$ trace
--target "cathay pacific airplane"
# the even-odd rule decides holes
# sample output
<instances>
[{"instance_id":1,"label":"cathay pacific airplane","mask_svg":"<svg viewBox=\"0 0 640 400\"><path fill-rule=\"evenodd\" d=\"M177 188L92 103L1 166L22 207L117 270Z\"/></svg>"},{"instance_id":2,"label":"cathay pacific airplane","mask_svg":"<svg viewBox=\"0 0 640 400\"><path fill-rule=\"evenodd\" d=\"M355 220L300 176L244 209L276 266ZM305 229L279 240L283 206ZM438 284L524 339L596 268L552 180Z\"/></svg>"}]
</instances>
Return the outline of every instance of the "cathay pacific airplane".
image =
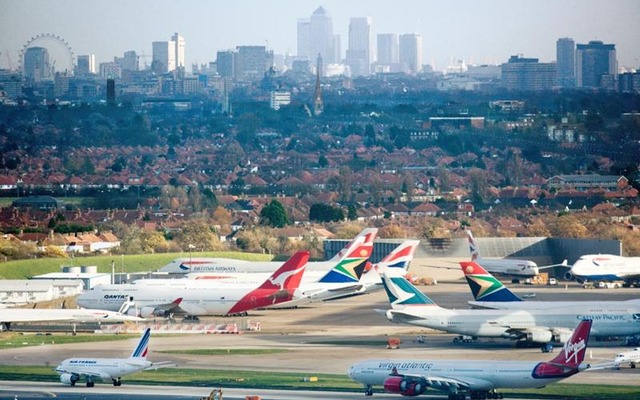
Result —
<instances>
[{"instance_id":1,"label":"cathay pacific airplane","mask_svg":"<svg viewBox=\"0 0 640 400\"><path fill-rule=\"evenodd\" d=\"M54 370L60 374L60 379L62 383L73 386L79 381L84 378L87 387L93 387L95 384L94 380L112 381L114 386L121 386L121 377L141 371L160 368L168 366L168 363L152 363L146 359L148 351L150 336L150 328L146 328L132 354L127 358L72 358L62 361Z\"/></svg>"},{"instance_id":2,"label":"cathay pacific airplane","mask_svg":"<svg viewBox=\"0 0 640 400\"><path fill-rule=\"evenodd\" d=\"M461 267L475 300L467 303L473 308L498 309L545 309L549 308L581 306L586 307L602 307L608 309L613 309L623 306L635 306L640 305L640 299L634 299L622 301L591 301L587 300L579 301L524 301L510 290L478 264L474 262L460 262Z\"/></svg>"},{"instance_id":3,"label":"cathay pacific airplane","mask_svg":"<svg viewBox=\"0 0 640 400\"><path fill-rule=\"evenodd\" d=\"M309 255L308 250L296 253L260 285L213 285L205 280L175 279L173 284L159 285L136 284L98 285L78 296L77 305L107 310L119 310L123 301L129 301L130 306L125 313L148 317L165 317L177 314L184 314L194 316L243 314L252 309L261 308L292 300L300 284Z\"/></svg>"},{"instance_id":4,"label":"cathay pacific airplane","mask_svg":"<svg viewBox=\"0 0 640 400\"><path fill-rule=\"evenodd\" d=\"M440 307L403 277L389 277L383 274L383 282L392 307L385 312L389 321L425 327L442 331L475 337L490 337L505 338L535 343L562 342L569 337L581 319L593 319L592 334L598 336L622 336L640 334L640 305L623 303L616 306L603 307L599 304L587 306L579 305L538 309L483 309L452 310Z\"/></svg>"},{"instance_id":5,"label":"cathay pacific airplane","mask_svg":"<svg viewBox=\"0 0 640 400\"><path fill-rule=\"evenodd\" d=\"M108 311L97 309L34 309L14 308L0 309L0 332L4 330L10 330L10 324L15 323L48 322L70 322L74 323L81 322L96 322L100 323L105 322L143 321L138 317L124 314L114 311Z\"/></svg>"},{"instance_id":6,"label":"cathay pacific airplane","mask_svg":"<svg viewBox=\"0 0 640 400\"><path fill-rule=\"evenodd\" d=\"M251 261L223 258L180 258L174 260L158 271L174 274L205 273L213 273L222 275L232 273L254 273L258 272L267 273L271 273L277 269L281 264L281 262L275 261ZM343 258L358 245L368 242L373 243L378 231L378 228L367 228L362 231L337 254L328 261L309 262L306 268L306 272L313 271L317 271L326 272L335 267L339 260Z\"/></svg>"},{"instance_id":7,"label":"cathay pacific airplane","mask_svg":"<svg viewBox=\"0 0 640 400\"><path fill-rule=\"evenodd\" d=\"M590 367L583 363L589 339L592 320L582 320L559 353L549 362L472 360L376 359L362 361L351 366L347 371L350 378L364 385L365 395L372 395L374 385L382 386L386 392L399 394L405 396L416 396L424 394L429 389L437 390L448 393L448 400L465 400L467 393L472 399L488 398L495 399L503 397L497 390L503 388L517 389L528 388L539 388L569 377Z\"/></svg>"}]
</instances>

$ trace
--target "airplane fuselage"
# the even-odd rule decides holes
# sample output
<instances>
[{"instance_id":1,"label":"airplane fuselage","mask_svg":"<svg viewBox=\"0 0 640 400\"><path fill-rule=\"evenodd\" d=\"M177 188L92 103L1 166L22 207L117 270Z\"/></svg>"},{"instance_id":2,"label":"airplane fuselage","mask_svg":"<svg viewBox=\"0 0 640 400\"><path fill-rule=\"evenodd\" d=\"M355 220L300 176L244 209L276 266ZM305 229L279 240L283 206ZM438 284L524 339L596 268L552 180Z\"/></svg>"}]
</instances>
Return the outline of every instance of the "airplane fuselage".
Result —
<instances>
[{"instance_id":1,"label":"airplane fuselage","mask_svg":"<svg viewBox=\"0 0 640 400\"><path fill-rule=\"evenodd\" d=\"M75 358L67 359L60 363L56 369L60 373L75 374L79 376L84 376L89 375L103 380L114 379L144 370L151 366L152 363L142 358L133 357L128 359L122 358Z\"/></svg>"},{"instance_id":2,"label":"airplane fuselage","mask_svg":"<svg viewBox=\"0 0 640 400\"><path fill-rule=\"evenodd\" d=\"M521 277L526 278L535 276L539 274L539 269L536 263L530 260L507 259L509 258L501 259L485 258L479 257L474 260L492 274L498 274L516 277Z\"/></svg>"},{"instance_id":3,"label":"airplane fuselage","mask_svg":"<svg viewBox=\"0 0 640 400\"><path fill-rule=\"evenodd\" d=\"M515 339L525 339L535 342L545 343L555 339L560 341L572 331L582 319L593 319L591 334L595 336L619 336L640 334L640 306L628 306L620 305L606 309L602 307L584 307L580 306L537 310L449 310L434 306L407 306L401 309L387 311L387 318L394 322L410 324L463 335L486 337L501 337Z\"/></svg>"},{"instance_id":4,"label":"airplane fuselage","mask_svg":"<svg viewBox=\"0 0 640 400\"><path fill-rule=\"evenodd\" d=\"M598 255L585 255L579 258L570 269L570 273L577 278L588 281L610 281L621 280L640 279L640 257L623 257L614 255L600 254Z\"/></svg>"}]
</instances>

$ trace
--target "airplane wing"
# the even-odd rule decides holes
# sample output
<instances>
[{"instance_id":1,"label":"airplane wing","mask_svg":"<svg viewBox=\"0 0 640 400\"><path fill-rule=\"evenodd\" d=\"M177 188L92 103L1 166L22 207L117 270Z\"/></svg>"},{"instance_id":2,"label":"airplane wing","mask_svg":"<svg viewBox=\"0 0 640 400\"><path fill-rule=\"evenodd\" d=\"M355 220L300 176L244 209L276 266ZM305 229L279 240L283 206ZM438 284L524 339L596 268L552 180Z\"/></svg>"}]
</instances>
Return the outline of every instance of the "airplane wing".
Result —
<instances>
[{"instance_id":1,"label":"airplane wing","mask_svg":"<svg viewBox=\"0 0 640 400\"><path fill-rule=\"evenodd\" d=\"M425 319L420 316L414 314L406 313L401 310L395 310L391 309L386 311L385 313L388 319L395 323L402 323L411 324L417 321Z\"/></svg>"},{"instance_id":2,"label":"airplane wing","mask_svg":"<svg viewBox=\"0 0 640 400\"><path fill-rule=\"evenodd\" d=\"M76 369L70 370L66 369L56 368L55 371L61 374L65 373L82 377L87 377L98 378L106 381L111 380L111 376L108 374L103 372L97 371L75 370Z\"/></svg>"},{"instance_id":3,"label":"airplane wing","mask_svg":"<svg viewBox=\"0 0 640 400\"><path fill-rule=\"evenodd\" d=\"M401 376L410 377L417 379L424 380L430 388L449 392L451 387L455 387L460 390L468 390L479 391L490 390L494 388L494 385L490 382L482 379L462 376L456 377L433 375L413 375L401 374Z\"/></svg>"},{"instance_id":4,"label":"airplane wing","mask_svg":"<svg viewBox=\"0 0 640 400\"><path fill-rule=\"evenodd\" d=\"M163 368L174 367L176 366L176 364L170 361L163 361L161 362L156 362L152 363L152 365L146 368L145 371L150 370L155 370Z\"/></svg>"},{"instance_id":5,"label":"airplane wing","mask_svg":"<svg viewBox=\"0 0 640 400\"><path fill-rule=\"evenodd\" d=\"M561 266L565 267L569 267L567 258L566 260L565 258L562 263L549 265L542 266L538 266L539 271L540 270L552 268Z\"/></svg>"}]
</instances>

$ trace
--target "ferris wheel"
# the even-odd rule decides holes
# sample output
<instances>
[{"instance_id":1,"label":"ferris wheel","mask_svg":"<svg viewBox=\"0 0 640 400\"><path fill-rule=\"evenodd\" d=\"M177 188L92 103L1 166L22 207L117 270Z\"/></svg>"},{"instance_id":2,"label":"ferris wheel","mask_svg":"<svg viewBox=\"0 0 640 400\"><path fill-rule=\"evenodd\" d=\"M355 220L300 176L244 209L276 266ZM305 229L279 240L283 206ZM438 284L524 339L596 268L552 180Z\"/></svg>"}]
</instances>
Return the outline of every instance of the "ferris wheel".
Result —
<instances>
[{"instance_id":1,"label":"ferris wheel","mask_svg":"<svg viewBox=\"0 0 640 400\"><path fill-rule=\"evenodd\" d=\"M54 71L65 71L69 74L73 74L74 64L74 52L68 42L61 37L57 35L45 33L46 34L39 34L28 40L21 50L19 56L19 70L24 76L24 59L27 49L34 47L41 47L46 48L50 55L50 68Z\"/></svg>"}]
</instances>

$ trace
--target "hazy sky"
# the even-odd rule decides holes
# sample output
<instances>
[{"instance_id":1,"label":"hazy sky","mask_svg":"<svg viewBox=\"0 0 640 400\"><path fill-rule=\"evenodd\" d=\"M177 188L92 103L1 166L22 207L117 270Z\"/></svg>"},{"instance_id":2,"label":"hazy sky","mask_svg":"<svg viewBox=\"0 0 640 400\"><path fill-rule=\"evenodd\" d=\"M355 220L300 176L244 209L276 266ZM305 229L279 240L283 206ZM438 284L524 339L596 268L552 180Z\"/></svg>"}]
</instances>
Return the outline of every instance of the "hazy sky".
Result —
<instances>
[{"instance_id":1,"label":"hazy sky","mask_svg":"<svg viewBox=\"0 0 640 400\"><path fill-rule=\"evenodd\" d=\"M114 56L122 57L124 51L133 50L151 56L151 42L168 40L175 31L186 37L186 63L215 61L216 51L233 48L239 45L266 45L277 53L296 53L296 31L298 18L308 17L321 4L333 18L334 32L341 35L343 55L347 47L349 17L372 16L372 33L417 33L423 36L424 63L443 69L454 59L464 59L468 63L503 63L513 54L539 58L542 62L555 61L555 41L561 37L571 37L578 43L599 40L616 45L619 66L640 68L640 0L318 0L99 0L0 0L0 67L6 68L8 64L7 52L13 64L17 64L19 50L34 36L41 33L51 33L66 39L76 54L95 54L98 62L112 61Z\"/></svg>"}]
</instances>

